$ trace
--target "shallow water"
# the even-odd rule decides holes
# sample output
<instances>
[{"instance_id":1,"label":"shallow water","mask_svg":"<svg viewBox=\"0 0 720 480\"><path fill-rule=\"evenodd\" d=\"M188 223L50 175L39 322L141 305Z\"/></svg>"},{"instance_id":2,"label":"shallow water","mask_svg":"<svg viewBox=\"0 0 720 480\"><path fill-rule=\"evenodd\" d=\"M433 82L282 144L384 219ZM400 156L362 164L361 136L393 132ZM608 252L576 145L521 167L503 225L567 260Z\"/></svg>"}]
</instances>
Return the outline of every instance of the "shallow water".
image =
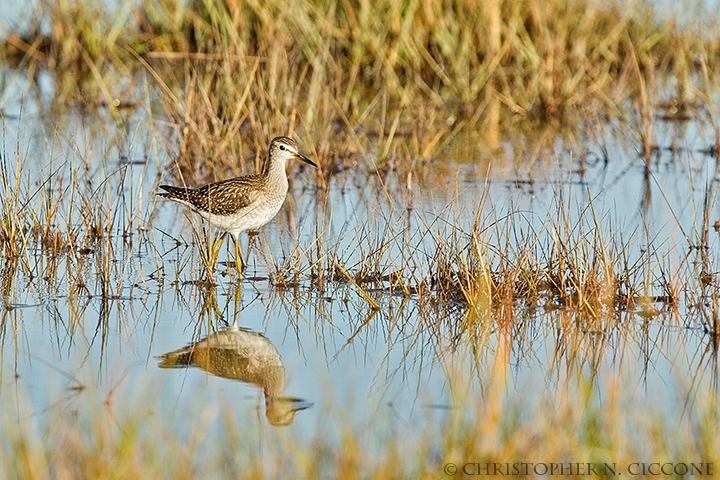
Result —
<instances>
[{"instance_id":1,"label":"shallow water","mask_svg":"<svg viewBox=\"0 0 720 480\"><path fill-rule=\"evenodd\" d=\"M19 154L21 191L32 192L24 208L42 209L45 191L38 179L53 178L47 191L61 196L57 229L83 228L82 201L97 202L99 217L113 223L113 236L82 253L49 256L36 248L23 256L16 270L4 272L1 327L0 401L6 406L4 423L26 425L111 403L118 412L146 408L169 431L181 438L200 426L208 427L210 440L224 435L221 406L231 409L270 469L282 454L273 447L292 438L311 441L319 435L331 445L342 445L344 433L350 430L371 453L383 454L378 438L401 438L410 452L429 441L432 453L440 450L439 432L457 416L468 422L491 416L499 403L518 405L517 422L527 421L540 410L557 408L589 388L591 405L605 405L619 396L629 412L656 411L683 426L707 393L717 390L717 349L703 329L697 304L713 299L683 295L676 311L659 302L652 316L639 307L617 312L604 324L544 297L537 305L512 304L474 313L461 303L442 302L434 307L420 294L401 295L381 283L365 287L381 308L375 312L351 283L330 280L317 290L310 275L309 257L328 268L332 254L353 274L364 264L381 275L403 270L411 283L427 277L438 244L467 242L477 217L491 268L501 263L500 248L520 249L527 239L536 239L535 251L543 253L553 235L548 225L565 213L574 233L600 230L625 250L629 264L648 262L646 267L632 270L648 277L648 294L664 295L656 279L666 270L695 268L696 262L687 260L689 246L699 243L704 200L709 196L711 223L719 216L712 184L717 181L714 158L702 152L712 144L711 127L702 121L657 122L656 136L659 147L680 146L676 151L660 150L649 169L618 125L603 126L570 149L562 138L534 159L523 158L517 145L503 144L502 154L490 159L457 144L409 178L398 172L381 176L357 170L333 176L327 191L316 190L313 170L290 165L291 191L284 209L254 240L242 239L250 266L239 288L233 274L220 265L213 289L193 283L203 275L195 231L203 230L200 221L193 225L180 206L153 197L173 154L160 129L147 128L151 114L141 109L128 114L126 129L117 129L111 118L74 116L45 119L18 79L4 106L3 159L8 178L15 179ZM227 348L217 355L236 367L228 380L201 358L190 368L161 368L162 356L225 330L233 322L250 332L236 342L260 344L256 350ZM301 279L284 289L272 283L277 266L288 265L299 250ZM710 264L717 272L717 232L709 231ZM263 387L281 399L267 404ZM275 379L269 388L263 373L272 370ZM223 248L220 261L231 260L231 249Z\"/></svg>"}]
</instances>

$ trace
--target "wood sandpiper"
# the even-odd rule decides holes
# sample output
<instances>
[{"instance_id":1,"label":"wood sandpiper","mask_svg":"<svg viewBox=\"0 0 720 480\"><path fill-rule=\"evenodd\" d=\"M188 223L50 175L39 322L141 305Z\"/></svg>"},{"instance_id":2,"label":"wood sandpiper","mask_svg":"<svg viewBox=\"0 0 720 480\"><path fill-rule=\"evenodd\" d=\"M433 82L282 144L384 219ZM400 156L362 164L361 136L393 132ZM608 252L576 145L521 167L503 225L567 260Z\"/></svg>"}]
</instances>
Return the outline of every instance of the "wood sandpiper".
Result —
<instances>
[{"instance_id":1,"label":"wood sandpiper","mask_svg":"<svg viewBox=\"0 0 720 480\"><path fill-rule=\"evenodd\" d=\"M291 138L281 136L273 139L269 148L268 158L262 173L243 176L212 183L196 188L189 188L164 185L159 187L166 191L158 195L187 206L207 220L212 225L233 236L235 245L235 262L238 274L242 273L243 261L239 249L239 234L245 231L257 230L275 217L285 200L288 189L288 181L286 171L286 161L296 158L316 167L315 163L300 152L297 143ZM216 252L224 237L224 233L213 248Z\"/></svg>"}]
</instances>

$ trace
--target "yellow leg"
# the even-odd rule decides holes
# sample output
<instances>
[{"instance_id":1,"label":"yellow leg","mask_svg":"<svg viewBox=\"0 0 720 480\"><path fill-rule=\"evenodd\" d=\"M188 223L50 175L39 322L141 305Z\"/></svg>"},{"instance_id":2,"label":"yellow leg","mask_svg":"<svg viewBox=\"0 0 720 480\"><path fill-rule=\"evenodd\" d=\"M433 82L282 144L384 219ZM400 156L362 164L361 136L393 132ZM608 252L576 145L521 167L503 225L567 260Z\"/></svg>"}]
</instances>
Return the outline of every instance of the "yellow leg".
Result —
<instances>
[{"instance_id":1,"label":"yellow leg","mask_svg":"<svg viewBox=\"0 0 720 480\"><path fill-rule=\"evenodd\" d=\"M225 235L226 234L223 234L216 239L212 247L211 258L211 262L214 266L216 264L219 252L219 250L223 242Z\"/></svg>"}]
</instances>

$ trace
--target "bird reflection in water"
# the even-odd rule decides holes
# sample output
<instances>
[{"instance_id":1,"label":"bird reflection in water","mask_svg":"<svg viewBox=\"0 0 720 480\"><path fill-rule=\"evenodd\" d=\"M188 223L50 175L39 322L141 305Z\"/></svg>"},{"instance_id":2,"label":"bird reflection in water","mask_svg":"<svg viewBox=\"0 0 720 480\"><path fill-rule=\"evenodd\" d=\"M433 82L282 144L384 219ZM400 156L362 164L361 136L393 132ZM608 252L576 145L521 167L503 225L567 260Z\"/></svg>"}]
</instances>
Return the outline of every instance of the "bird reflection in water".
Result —
<instances>
[{"instance_id":1,"label":"bird reflection in water","mask_svg":"<svg viewBox=\"0 0 720 480\"><path fill-rule=\"evenodd\" d=\"M159 368L181 368L192 366L200 368L216 376L246 382L262 388L265 397L266 417L270 425L281 426L292 424L296 411L311 407L312 403L296 398L283 397L285 382L285 370L279 353L274 345L262 334L245 329L234 324L223 329L185 347L160 356Z\"/></svg>"}]
</instances>

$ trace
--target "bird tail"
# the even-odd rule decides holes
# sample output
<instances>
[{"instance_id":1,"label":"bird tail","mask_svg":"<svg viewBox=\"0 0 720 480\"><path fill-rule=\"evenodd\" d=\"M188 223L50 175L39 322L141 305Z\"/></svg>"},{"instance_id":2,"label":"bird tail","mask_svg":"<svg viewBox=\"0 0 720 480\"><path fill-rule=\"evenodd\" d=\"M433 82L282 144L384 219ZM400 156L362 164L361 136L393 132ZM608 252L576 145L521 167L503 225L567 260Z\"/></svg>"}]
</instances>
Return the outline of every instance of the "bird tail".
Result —
<instances>
[{"instance_id":1,"label":"bird tail","mask_svg":"<svg viewBox=\"0 0 720 480\"><path fill-rule=\"evenodd\" d=\"M173 198L184 199L187 197L187 189L182 187L178 187L169 185L161 185L158 187L166 191L164 192L157 192L157 195L163 197L173 199Z\"/></svg>"}]
</instances>

